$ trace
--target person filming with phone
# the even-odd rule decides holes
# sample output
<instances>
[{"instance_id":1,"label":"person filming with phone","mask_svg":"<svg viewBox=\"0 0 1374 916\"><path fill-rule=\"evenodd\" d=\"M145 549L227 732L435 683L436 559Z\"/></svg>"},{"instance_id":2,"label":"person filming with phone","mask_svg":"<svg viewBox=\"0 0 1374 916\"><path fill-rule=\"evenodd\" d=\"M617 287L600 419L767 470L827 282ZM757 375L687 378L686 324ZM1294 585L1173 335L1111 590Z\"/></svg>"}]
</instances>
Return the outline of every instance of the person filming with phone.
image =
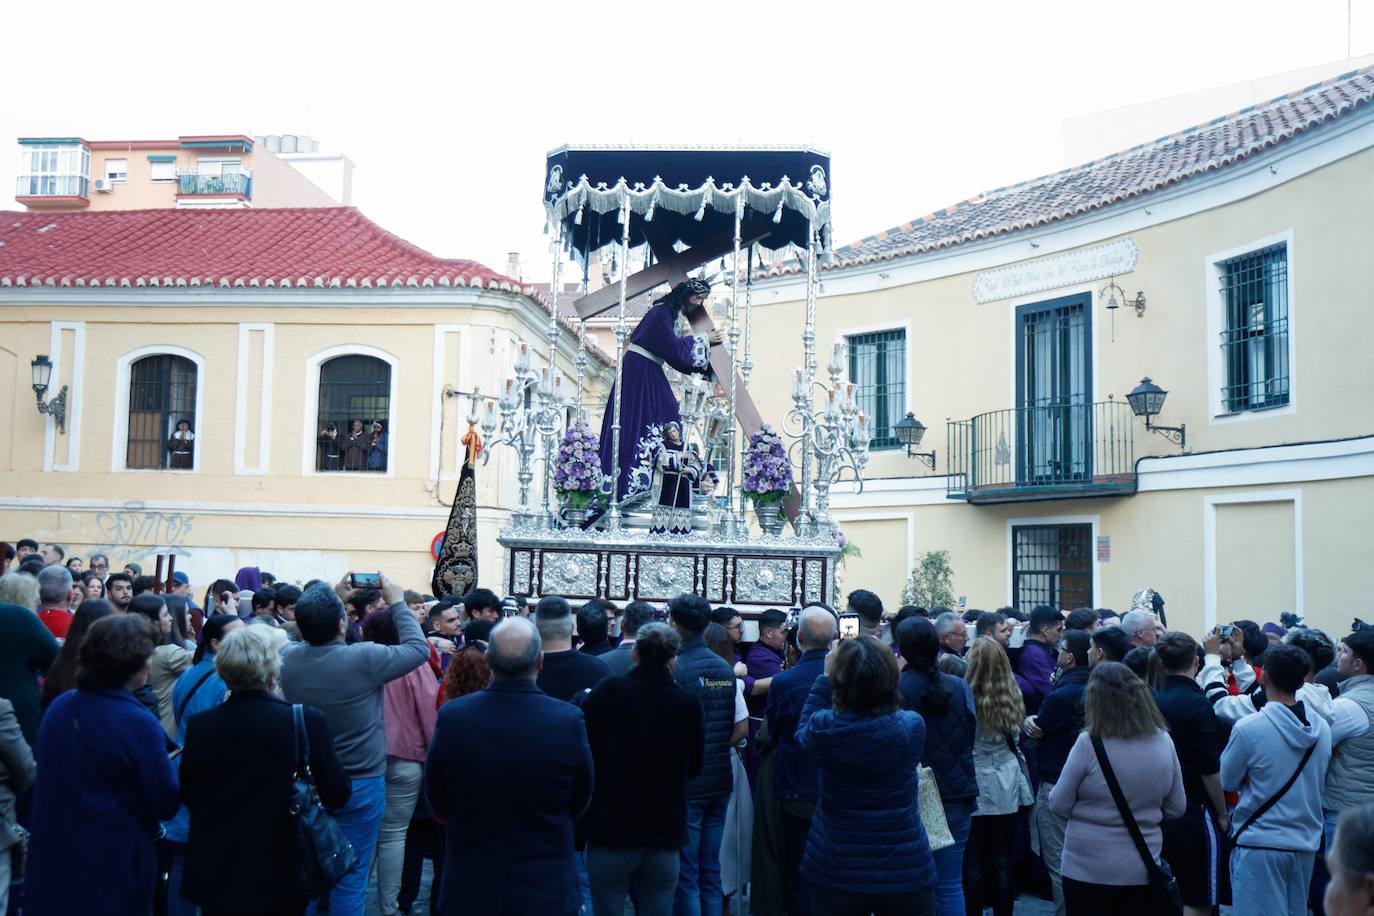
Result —
<instances>
[{"instance_id":1,"label":"person filming with phone","mask_svg":"<svg viewBox=\"0 0 1374 916\"><path fill-rule=\"evenodd\" d=\"M397 645L368 642L344 643L349 621L341 596L324 584L314 584L302 593L296 607L296 621L304 641L290 644L284 649L280 683L286 701L317 707L325 714L338 758L351 782L351 798L334 816L357 853L358 862L330 893L332 914L362 914L363 902L385 805L386 736L383 724L383 686L406 675L429 659L429 647L418 621L404 601L404 589L382 574L376 574L375 585L393 618L397 635ZM347 583L367 584L360 573L346 578ZM342 581L338 588L353 596Z\"/></svg>"}]
</instances>

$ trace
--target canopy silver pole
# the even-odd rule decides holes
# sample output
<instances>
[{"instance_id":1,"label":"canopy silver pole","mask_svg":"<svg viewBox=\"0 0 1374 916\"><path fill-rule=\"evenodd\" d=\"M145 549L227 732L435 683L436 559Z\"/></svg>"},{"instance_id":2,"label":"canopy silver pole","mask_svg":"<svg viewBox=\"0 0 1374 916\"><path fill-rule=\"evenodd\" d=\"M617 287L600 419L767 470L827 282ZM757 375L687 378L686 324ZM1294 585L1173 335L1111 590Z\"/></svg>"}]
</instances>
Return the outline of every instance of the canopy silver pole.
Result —
<instances>
[{"instance_id":1,"label":"canopy silver pole","mask_svg":"<svg viewBox=\"0 0 1374 916\"><path fill-rule=\"evenodd\" d=\"M742 499L736 499L736 467L742 467L740 432L736 412L738 377L736 362L740 332L738 321L738 273L737 268L734 272L729 318L728 348L730 369L729 390L729 430L726 475L726 535L739 536L743 534ZM737 267L741 243L741 227L745 201L741 195L736 201L733 246L734 253L732 265Z\"/></svg>"},{"instance_id":2,"label":"canopy silver pole","mask_svg":"<svg viewBox=\"0 0 1374 916\"><path fill-rule=\"evenodd\" d=\"M812 415L812 401L816 364L815 348L816 278L816 249L817 239L815 222L813 216L808 225L806 304L803 336L804 352L804 388L806 411L808 417ZM805 432L802 445L801 502L798 517L799 526L809 531L812 520L811 513L811 482L810 477L812 445L809 427Z\"/></svg>"},{"instance_id":3,"label":"canopy silver pole","mask_svg":"<svg viewBox=\"0 0 1374 916\"><path fill-rule=\"evenodd\" d=\"M628 333L626 322L626 305L630 224L630 203L628 197L622 202L620 216L622 232L620 264L621 268L618 309L615 331L617 345L614 388L615 392L614 415L612 431L612 452L611 489L609 515L609 530L620 531L621 517L618 501L618 485L620 470L620 454L623 361Z\"/></svg>"}]
</instances>

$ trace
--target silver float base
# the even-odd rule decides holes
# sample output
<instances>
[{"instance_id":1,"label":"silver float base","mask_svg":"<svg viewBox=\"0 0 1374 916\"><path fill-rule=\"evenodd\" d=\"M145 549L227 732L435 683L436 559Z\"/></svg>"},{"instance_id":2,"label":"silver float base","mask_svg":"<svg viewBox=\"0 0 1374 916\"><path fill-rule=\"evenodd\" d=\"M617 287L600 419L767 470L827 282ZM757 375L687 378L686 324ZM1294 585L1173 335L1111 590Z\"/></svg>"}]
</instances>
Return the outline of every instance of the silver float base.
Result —
<instances>
[{"instance_id":1,"label":"silver float base","mask_svg":"<svg viewBox=\"0 0 1374 916\"><path fill-rule=\"evenodd\" d=\"M830 603L840 548L833 537L766 537L726 540L709 535L670 536L623 530L618 533L569 530L552 532L513 527L502 532L498 539L504 549L505 592L536 597L557 594L574 601L600 597L621 603L638 600L662 605L683 592L701 595L714 605L726 604L755 612L770 607L785 609L819 601Z\"/></svg>"}]
</instances>

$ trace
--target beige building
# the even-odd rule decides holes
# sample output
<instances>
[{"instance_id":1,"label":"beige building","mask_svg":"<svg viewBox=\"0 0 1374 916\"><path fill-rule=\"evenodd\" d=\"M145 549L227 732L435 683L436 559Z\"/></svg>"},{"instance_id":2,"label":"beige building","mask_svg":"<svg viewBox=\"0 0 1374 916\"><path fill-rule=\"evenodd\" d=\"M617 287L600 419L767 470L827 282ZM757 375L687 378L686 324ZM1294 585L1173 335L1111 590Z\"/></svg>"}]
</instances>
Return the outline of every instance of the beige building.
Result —
<instances>
[{"instance_id":1,"label":"beige building","mask_svg":"<svg viewBox=\"0 0 1374 916\"><path fill-rule=\"evenodd\" d=\"M445 528L456 485L469 400L453 392L495 392L511 372L519 339L529 341L534 369L547 364L549 316L546 306L507 278L473 261L436 259L390 234L351 208L4 213L0 230L0 540L27 536L59 542L84 559L99 549L117 566L171 550L199 588L248 564L295 581L380 568L416 589L429 590L432 539ZM516 499L513 452L500 447L477 473L481 581L499 583L502 559L494 535ZM29 366L41 354L54 364L45 402L67 389L63 423L36 410ZM342 443L353 419L382 422L387 441L350 450ZM611 379L607 356L595 350L590 361L587 402L599 408ZM568 380L575 378L575 333L565 321L553 361ZM195 434L192 447L169 443L183 419ZM330 422L340 431L332 443L320 437Z\"/></svg>"},{"instance_id":2,"label":"beige building","mask_svg":"<svg viewBox=\"0 0 1374 916\"><path fill-rule=\"evenodd\" d=\"M15 200L30 211L74 210L131 210L159 208L333 207L351 204L353 164L341 154L320 153L311 139L290 136L290 152L280 152L283 138L276 134L261 138L230 134L146 141L90 141L73 137L21 138ZM307 149L299 150L303 138Z\"/></svg>"},{"instance_id":3,"label":"beige building","mask_svg":"<svg viewBox=\"0 0 1374 916\"><path fill-rule=\"evenodd\" d=\"M956 594L978 609L1042 603L1125 609L1134 591L1150 586L1165 596L1169 623L1192 630L1242 616L1264 621L1291 609L1334 631L1369 613L1374 581L1374 376L1364 343L1374 335L1374 315L1368 307L1374 228L1374 74L1366 69L1062 172L983 194L843 248L821 274L817 343L844 342L861 405L878 430L862 493L840 486L831 508L863 555L843 570L844 588L869 587L895 605L914 560L927 551L948 549ZM795 267L779 267L754 288L753 332L759 341L793 338L803 319L803 283ZM789 406L791 365L759 345L751 388L765 417L780 418ZM1169 394L1151 424L1185 428L1186 445L1147 429L1125 400L1147 375ZM894 427L909 410L929 428L919 448L935 466L907 456Z\"/></svg>"}]
</instances>

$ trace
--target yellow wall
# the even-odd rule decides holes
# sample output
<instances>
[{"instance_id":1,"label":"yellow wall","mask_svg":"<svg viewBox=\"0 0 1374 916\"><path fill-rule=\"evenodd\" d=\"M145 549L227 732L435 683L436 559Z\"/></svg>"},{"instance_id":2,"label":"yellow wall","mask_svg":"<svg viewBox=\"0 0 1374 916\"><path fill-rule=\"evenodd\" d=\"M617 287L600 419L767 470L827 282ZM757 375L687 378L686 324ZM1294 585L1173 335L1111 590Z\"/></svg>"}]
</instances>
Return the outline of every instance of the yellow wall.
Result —
<instances>
[{"instance_id":1,"label":"yellow wall","mask_svg":"<svg viewBox=\"0 0 1374 916\"><path fill-rule=\"evenodd\" d=\"M1374 332L1366 300L1371 280L1369 208L1374 207L1374 152L1363 151L1239 201L1119 235L1091 238L1082 247L1127 237L1140 249L1135 270L1116 279L1132 298L1139 289L1148 299L1143 318L1123 307L1112 325L1098 293L1107 279L981 304L973 299L974 270L890 287L906 261L891 261L886 281L867 266L866 292L835 292L854 271L823 271L817 311L817 344L822 375L830 344L842 334L904 326L907 337L907 405L929 428L922 448L937 452L933 474L897 450L873 452L865 475L870 487L861 499L837 493L834 514L864 555L847 563L844 589L867 585L895 604L905 575L892 565L936 548L950 550L957 595L967 594L970 607L994 608L1009 602L1008 519L1093 516L1111 545L1111 560L1099 566L1101 601L1123 610L1134 592L1149 585L1166 595L1170 623L1201 629L1207 598L1207 511L1215 511L1215 614L1272 619L1301 600L1309 620L1340 630L1374 587L1374 448L1362 446L1358 458L1332 472L1318 456L1275 473L1297 475L1279 483L1254 485L1244 462L1265 459L1268 446L1339 441L1374 434L1369 364L1360 343ZM1126 496L974 506L922 487L949 471L945 422L1014 406L1014 307L1090 290L1094 349L1093 400L1121 399L1147 373L1171 392L1157 423L1186 426L1190 455L1219 454L1213 485L1179 484ZM1217 343L1206 324L1214 290L1206 258L1289 232L1294 396L1292 409L1214 423L1207 358ZM794 286L775 302L766 283L753 294L755 346L752 392L766 419L777 424L790 405L790 374L802 362L797 337L805 312ZM1135 422L1133 436L1136 459L1180 455L1179 447ZM1229 504L1248 493L1299 491L1302 525L1296 529L1293 502ZM1015 263L1034 259L1038 252L1014 235L1002 243ZM902 484L890 499L871 485L883 479Z\"/></svg>"},{"instance_id":2,"label":"yellow wall","mask_svg":"<svg viewBox=\"0 0 1374 916\"><path fill-rule=\"evenodd\" d=\"M436 338L440 349L438 386L495 393L513 358L515 334L530 341L534 367L544 364L546 324L534 304L513 294L474 290L434 291L427 307L422 293L407 294L404 306L301 305L302 296L286 293L278 306L269 291L244 306L245 297L229 295L221 306L183 297L176 291L147 291L150 299L177 305L123 304L116 292L74 289L61 305L0 306L0 420L7 420L0 452L0 540L27 536L59 542L84 559L96 547L110 554L113 566L175 547L179 563L201 587L243 565L259 565L289 580L341 575L349 569L385 569L418 590L429 590L431 539L445 527L454 493L468 398L444 398L440 478L431 473L431 438L441 418L435 373ZM308 360L329 348L352 345L374 347L396 358L395 397L392 403L391 474L319 474L312 472L317 394L306 390ZM199 471L123 470L115 455L119 360L135 350L162 345L180 347L204 358L201 411L196 428ZM37 353L50 353L58 366L49 396L73 379L78 333L62 329L56 350L51 345L54 321L83 322L82 384L69 395L68 431L54 437L54 466L78 465L73 471L45 471L45 421L34 408L28 363ZM505 511L515 505L513 453L496 447L488 465L477 470L482 583L497 587L503 563L495 537ZM588 408L598 417L610 379L606 369L589 381ZM558 366L572 379L570 336L564 331ZM258 459L265 424L268 466ZM242 403L239 397L240 341L244 371ZM236 411L242 409L243 433L236 437Z\"/></svg>"}]
</instances>

